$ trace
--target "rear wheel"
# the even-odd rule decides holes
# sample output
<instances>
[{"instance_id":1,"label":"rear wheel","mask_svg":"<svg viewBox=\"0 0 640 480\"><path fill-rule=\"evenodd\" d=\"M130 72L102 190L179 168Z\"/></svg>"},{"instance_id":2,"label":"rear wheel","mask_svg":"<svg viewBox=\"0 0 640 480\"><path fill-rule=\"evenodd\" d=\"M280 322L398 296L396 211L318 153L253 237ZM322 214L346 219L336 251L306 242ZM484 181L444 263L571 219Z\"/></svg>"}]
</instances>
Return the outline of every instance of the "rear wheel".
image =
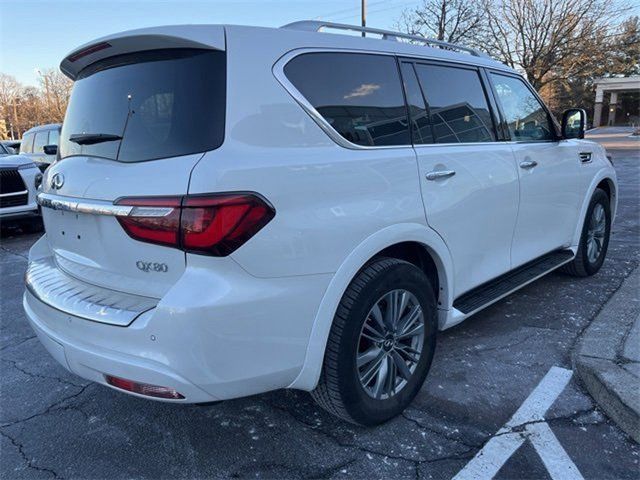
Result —
<instances>
[{"instance_id":1,"label":"rear wheel","mask_svg":"<svg viewBox=\"0 0 640 480\"><path fill-rule=\"evenodd\" d=\"M610 200L606 193L601 189L597 188L594 193L587 210L579 245L578 251L573 261L561 268L564 272L574 276L584 277L592 275L598 272L602 265L606 256L609 241L611 222Z\"/></svg>"},{"instance_id":2,"label":"rear wheel","mask_svg":"<svg viewBox=\"0 0 640 480\"><path fill-rule=\"evenodd\" d=\"M366 425L379 424L401 413L413 399L422 385L429 369L434 353L437 327L436 302L430 282L422 270L403 260L386 258L375 261L363 269L350 284L339 305L328 340L320 381L311 396L326 410L350 422Z\"/></svg>"}]
</instances>

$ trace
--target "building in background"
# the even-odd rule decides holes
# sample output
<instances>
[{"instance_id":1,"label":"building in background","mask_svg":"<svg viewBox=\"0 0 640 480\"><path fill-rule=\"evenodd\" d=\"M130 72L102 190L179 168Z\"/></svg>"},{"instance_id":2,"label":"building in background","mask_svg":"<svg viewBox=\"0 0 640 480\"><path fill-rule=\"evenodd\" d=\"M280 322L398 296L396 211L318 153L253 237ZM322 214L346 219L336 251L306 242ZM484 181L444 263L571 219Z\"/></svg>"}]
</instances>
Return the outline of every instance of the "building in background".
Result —
<instances>
[{"instance_id":1,"label":"building in background","mask_svg":"<svg viewBox=\"0 0 640 480\"><path fill-rule=\"evenodd\" d=\"M593 127L604 126L636 126L640 125L640 76L631 76L629 77L623 77L601 78L595 80L596 91L593 123Z\"/></svg>"}]
</instances>

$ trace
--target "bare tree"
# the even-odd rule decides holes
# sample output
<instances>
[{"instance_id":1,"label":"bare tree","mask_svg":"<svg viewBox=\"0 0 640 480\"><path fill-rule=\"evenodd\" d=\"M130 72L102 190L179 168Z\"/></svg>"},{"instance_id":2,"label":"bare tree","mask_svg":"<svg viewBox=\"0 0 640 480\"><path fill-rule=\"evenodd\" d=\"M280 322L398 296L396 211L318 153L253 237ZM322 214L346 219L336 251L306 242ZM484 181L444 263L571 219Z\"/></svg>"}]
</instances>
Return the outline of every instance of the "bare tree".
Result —
<instances>
[{"instance_id":1,"label":"bare tree","mask_svg":"<svg viewBox=\"0 0 640 480\"><path fill-rule=\"evenodd\" d=\"M540 89L550 82L578 75L586 68L604 60L608 53L605 41L624 9L618 7L614 0L485 0L484 9L487 22L482 41L488 51L504 61L507 65L524 71L529 81L536 89Z\"/></svg>"},{"instance_id":2,"label":"bare tree","mask_svg":"<svg viewBox=\"0 0 640 480\"><path fill-rule=\"evenodd\" d=\"M44 106L47 112L47 120L52 123L57 122L62 122L66 109L73 84L73 82L63 75L59 70L51 69L47 69L43 71L38 71Z\"/></svg>"},{"instance_id":3,"label":"bare tree","mask_svg":"<svg viewBox=\"0 0 640 480\"><path fill-rule=\"evenodd\" d=\"M19 121L18 114L17 105L22 87L13 76L12 76L0 72L0 114L4 120L7 126L9 134L19 135L18 130Z\"/></svg>"},{"instance_id":4,"label":"bare tree","mask_svg":"<svg viewBox=\"0 0 640 480\"><path fill-rule=\"evenodd\" d=\"M454 43L474 43L478 30L483 26L482 3L472 0L423 0L422 4L416 8L405 10L397 24L398 28L408 33L436 39Z\"/></svg>"}]
</instances>

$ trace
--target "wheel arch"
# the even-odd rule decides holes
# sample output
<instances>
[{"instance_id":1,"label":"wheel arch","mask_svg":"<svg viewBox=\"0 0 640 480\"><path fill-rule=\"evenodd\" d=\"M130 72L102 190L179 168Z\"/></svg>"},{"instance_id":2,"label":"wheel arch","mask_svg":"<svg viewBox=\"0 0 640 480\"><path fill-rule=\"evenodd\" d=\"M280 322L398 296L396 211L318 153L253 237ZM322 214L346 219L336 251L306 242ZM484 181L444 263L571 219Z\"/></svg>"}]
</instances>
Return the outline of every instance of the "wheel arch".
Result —
<instances>
[{"instance_id":1,"label":"wheel arch","mask_svg":"<svg viewBox=\"0 0 640 480\"><path fill-rule=\"evenodd\" d=\"M611 215L612 224L617 210L618 196L617 179L614 171L609 169L604 169L599 171L597 175L594 176L583 200L576 228L573 236L572 247L577 248L581 236L587 210L591 199L597 187L603 189L610 199Z\"/></svg>"},{"instance_id":2,"label":"wheel arch","mask_svg":"<svg viewBox=\"0 0 640 480\"><path fill-rule=\"evenodd\" d=\"M373 234L360 243L343 261L328 286L318 308L311 331L304 362L300 373L288 388L311 390L317 385L323 363L326 344L336 311L340 301L349 284L362 268L375 258L393 256L416 264L429 275L436 274L439 309L439 326L443 327L447 311L452 303L453 279L451 274L453 267L451 256L443 240L435 231L421 224L400 224L385 228Z\"/></svg>"}]
</instances>

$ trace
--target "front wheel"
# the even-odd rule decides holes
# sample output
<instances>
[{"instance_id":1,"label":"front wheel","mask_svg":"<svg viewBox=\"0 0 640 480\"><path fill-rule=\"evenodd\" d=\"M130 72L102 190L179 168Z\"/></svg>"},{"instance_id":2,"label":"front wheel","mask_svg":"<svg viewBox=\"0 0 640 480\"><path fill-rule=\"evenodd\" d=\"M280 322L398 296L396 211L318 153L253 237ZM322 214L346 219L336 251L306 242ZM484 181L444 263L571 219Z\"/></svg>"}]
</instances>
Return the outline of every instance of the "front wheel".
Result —
<instances>
[{"instance_id":1,"label":"front wheel","mask_svg":"<svg viewBox=\"0 0 640 480\"><path fill-rule=\"evenodd\" d=\"M326 410L350 422L365 425L379 424L401 413L418 393L428 372L434 354L437 326L436 303L432 287L424 272L412 264L398 259L384 258L371 263L358 274L346 291L337 310L327 344L320 382L311 395Z\"/></svg>"},{"instance_id":2,"label":"front wheel","mask_svg":"<svg viewBox=\"0 0 640 480\"><path fill-rule=\"evenodd\" d=\"M602 265L606 256L609 242L611 223L611 216L610 201L608 196L602 189L597 188L594 192L587 210L577 253L573 261L565 265L562 269L564 272L574 276L584 277L593 275L598 272Z\"/></svg>"}]
</instances>

